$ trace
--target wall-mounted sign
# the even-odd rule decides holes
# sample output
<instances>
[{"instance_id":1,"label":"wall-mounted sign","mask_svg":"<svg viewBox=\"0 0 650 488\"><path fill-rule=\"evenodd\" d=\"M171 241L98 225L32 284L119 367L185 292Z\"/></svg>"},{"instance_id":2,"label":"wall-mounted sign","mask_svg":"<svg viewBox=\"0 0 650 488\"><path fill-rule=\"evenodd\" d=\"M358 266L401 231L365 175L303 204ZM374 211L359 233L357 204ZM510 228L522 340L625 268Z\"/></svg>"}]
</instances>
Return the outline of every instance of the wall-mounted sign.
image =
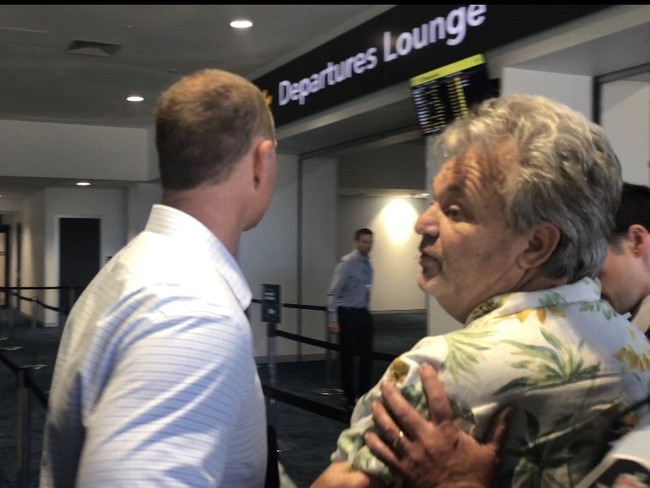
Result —
<instances>
[{"instance_id":1,"label":"wall-mounted sign","mask_svg":"<svg viewBox=\"0 0 650 488\"><path fill-rule=\"evenodd\" d=\"M385 12L287 64L253 81L265 93L278 127L379 90L393 86L426 71L464 59L609 7L612 5L558 5L399 5Z\"/></svg>"}]
</instances>

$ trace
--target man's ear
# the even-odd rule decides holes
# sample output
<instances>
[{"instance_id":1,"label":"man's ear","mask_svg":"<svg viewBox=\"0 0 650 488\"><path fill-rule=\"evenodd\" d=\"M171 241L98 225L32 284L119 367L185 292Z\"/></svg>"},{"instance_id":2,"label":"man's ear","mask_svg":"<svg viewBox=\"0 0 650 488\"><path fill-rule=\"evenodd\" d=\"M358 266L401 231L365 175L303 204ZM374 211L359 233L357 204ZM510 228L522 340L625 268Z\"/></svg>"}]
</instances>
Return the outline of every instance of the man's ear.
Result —
<instances>
[{"instance_id":1,"label":"man's ear","mask_svg":"<svg viewBox=\"0 0 650 488\"><path fill-rule=\"evenodd\" d=\"M258 188L265 179L269 177L269 173L272 169L271 165L272 160L275 156L275 148L276 144L274 140L264 139L257 144L253 153L254 161L253 172L255 188Z\"/></svg>"},{"instance_id":2,"label":"man's ear","mask_svg":"<svg viewBox=\"0 0 650 488\"><path fill-rule=\"evenodd\" d=\"M636 256L639 256L648 253L650 250L650 234L644 226L639 224L632 224L627 231L627 236L632 253Z\"/></svg>"},{"instance_id":3,"label":"man's ear","mask_svg":"<svg viewBox=\"0 0 650 488\"><path fill-rule=\"evenodd\" d=\"M527 245L518 258L518 263L522 269L530 269L538 267L547 261L552 253L556 248L560 239L560 231L557 226L550 223L545 222L538 225L533 229L529 233Z\"/></svg>"}]
</instances>

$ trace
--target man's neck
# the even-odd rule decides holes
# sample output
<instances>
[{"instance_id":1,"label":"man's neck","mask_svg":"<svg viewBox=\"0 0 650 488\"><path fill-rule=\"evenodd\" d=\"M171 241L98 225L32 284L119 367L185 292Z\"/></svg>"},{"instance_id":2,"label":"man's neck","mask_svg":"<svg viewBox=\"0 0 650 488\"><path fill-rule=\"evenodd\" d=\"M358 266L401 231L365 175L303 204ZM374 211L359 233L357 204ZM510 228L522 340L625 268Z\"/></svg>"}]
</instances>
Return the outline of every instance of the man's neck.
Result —
<instances>
[{"instance_id":1,"label":"man's neck","mask_svg":"<svg viewBox=\"0 0 650 488\"><path fill-rule=\"evenodd\" d=\"M239 222L235 204L236 198L228 199L224 192L220 190L215 186L206 186L187 190L173 191L163 191L162 203L191 215L209 229L221 242L234 257L236 254L242 231ZM230 212L224 212L223 208L229 208Z\"/></svg>"}]
</instances>

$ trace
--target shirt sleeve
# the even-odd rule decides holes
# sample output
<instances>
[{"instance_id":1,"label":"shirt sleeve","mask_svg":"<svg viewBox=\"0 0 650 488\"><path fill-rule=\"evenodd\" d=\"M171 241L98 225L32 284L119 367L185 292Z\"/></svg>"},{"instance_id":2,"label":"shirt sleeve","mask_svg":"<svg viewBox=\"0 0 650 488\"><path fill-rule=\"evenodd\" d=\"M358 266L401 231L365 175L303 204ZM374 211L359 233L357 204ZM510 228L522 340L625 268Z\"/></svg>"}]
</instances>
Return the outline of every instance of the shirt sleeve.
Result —
<instances>
[{"instance_id":1,"label":"shirt sleeve","mask_svg":"<svg viewBox=\"0 0 650 488\"><path fill-rule=\"evenodd\" d=\"M336 265L327 298L328 321L333 322L338 322L337 308L341 302L341 298L345 288L350 272L349 260L342 260Z\"/></svg>"},{"instance_id":2,"label":"shirt sleeve","mask_svg":"<svg viewBox=\"0 0 650 488\"><path fill-rule=\"evenodd\" d=\"M379 477L388 486L402 486L402 481L385 463L375 456L365 444L363 437L367 431L377 431L372 415L370 406L373 400L381 401L382 396L379 387L380 381L387 381L393 383L407 400L423 417L427 417L429 412L426 396L423 391L418 371L419 364L424 361L428 362L438 369L447 352L447 347L443 336L431 336L421 340L410 350L402 354L391 362L378 383L362 396L356 404L350 420L350 426L341 432L337 440L337 448L330 456L331 462L348 461L354 468Z\"/></svg>"}]
</instances>

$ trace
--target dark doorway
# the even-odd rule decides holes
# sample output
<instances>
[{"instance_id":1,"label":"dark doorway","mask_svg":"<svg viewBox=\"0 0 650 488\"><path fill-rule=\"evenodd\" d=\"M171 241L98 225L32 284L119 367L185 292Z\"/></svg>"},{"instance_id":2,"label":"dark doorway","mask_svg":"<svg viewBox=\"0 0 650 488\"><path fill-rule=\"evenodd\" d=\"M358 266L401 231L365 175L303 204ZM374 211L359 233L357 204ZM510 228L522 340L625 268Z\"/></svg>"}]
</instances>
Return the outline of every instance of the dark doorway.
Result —
<instances>
[{"instance_id":1,"label":"dark doorway","mask_svg":"<svg viewBox=\"0 0 650 488\"><path fill-rule=\"evenodd\" d=\"M100 266L100 219L92 218L59 218L59 285L61 289L59 295L59 307L64 310L69 310L76 299L97 273Z\"/></svg>"}]
</instances>

